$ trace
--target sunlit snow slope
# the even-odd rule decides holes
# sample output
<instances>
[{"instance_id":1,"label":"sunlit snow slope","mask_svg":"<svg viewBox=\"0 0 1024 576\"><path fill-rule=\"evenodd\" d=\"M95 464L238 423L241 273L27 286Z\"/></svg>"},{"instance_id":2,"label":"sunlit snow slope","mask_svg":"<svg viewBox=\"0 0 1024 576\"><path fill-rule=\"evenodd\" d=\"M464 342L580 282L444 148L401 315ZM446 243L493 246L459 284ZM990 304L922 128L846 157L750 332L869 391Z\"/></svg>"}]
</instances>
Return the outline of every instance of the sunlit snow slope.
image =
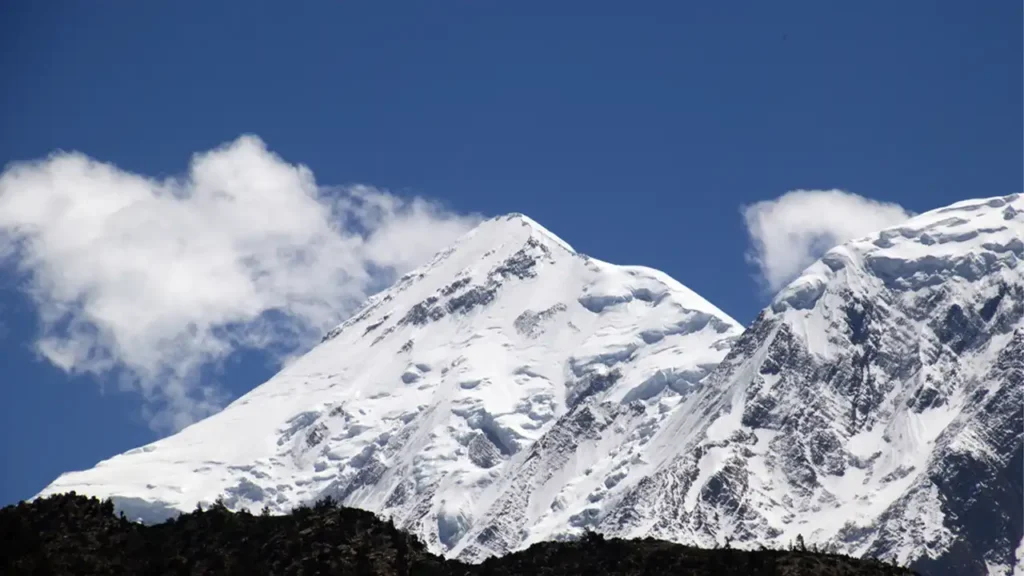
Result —
<instances>
[{"instance_id":1,"label":"sunlit snow slope","mask_svg":"<svg viewBox=\"0 0 1024 576\"><path fill-rule=\"evenodd\" d=\"M283 510L326 494L384 515L423 538L434 551L472 561L590 529L622 537L654 537L706 546L787 546L800 535L808 545L898 560L931 575L1010 574L1024 551L1024 444L1024 196L964 201L832 249L779 294L741 337L737 325L715 307L658 271L615 266L583 257L523 215L493 219L376 298L307 355L221 412L171 437L101 463L93 469L64 475L44 491L109 495L133 517L156 519L224 495L229 506Z\"/></svg>"},{"instance_id":2,"label":"sunlit snow slope","mask_svg":"<svg viewBox=\"0 0 1024 576\"><path fill-rule=\"evenodd\" d=\"M523 215L511 215L486 221L453 246L373 299L354 317L327 335L319 346L221 412L170 437L99 463L94 469L62 475L42 493L69 491L112 497L131 517L154 521L223 496L229 507L283 511L326 495L389 517L422 537L433 550L451 555L468 547L467 534L489 529L493 540L518 545L527 531L542 539L562 529L585 504L615 490L615 481L626 477L642 447L721 360L741 329L733 320L699 296L662 273L647 268L616 266L586 258ZM518 508L500 513L511 497Z\"/></svg>"},{"instance_id":3,"label":"sunlit snow slope","mask_svg":"<svg viewBox=\"0 0 1024 576\"><path fill-rule=\"evenodd\" d=\"M685 401L645 450L651 473L591 514L591 525L599 531L622 536L651 536L709 546L730 541L735 546L785 546L801 535L807 543L851 553L897 559L930 575L1010 574L1023 537L1024 431L1024 195L963 202L918 216L901 225L833 249L779 294L746 332L700 390Z\"/></svg>"}]
</instances>

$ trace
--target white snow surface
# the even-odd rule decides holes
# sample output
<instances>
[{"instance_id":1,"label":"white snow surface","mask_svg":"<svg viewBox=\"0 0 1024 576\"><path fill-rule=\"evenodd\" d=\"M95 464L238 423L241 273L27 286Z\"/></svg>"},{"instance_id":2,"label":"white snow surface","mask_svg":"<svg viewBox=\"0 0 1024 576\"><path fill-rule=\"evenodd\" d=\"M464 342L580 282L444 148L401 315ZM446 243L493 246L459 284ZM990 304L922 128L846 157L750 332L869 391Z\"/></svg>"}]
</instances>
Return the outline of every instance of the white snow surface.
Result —
<instances>
[{"instance_id":1,"label":"white snow surface","mask_svg":"<svg viewBox=\"0 0 1024 576\"><path fill-rule=\"evenodd\" d=\"M534 539L545 539L564 525L567 511L583 509L592 493L614 490L613 482L630 471L625 444L630 436L642 443L722 359L742 327L713 305L663 273L643 267L610 265L576 253L570 246L525 216L514 214L489 220L369 302L310 352L215 415L166 438L101 462L91 469L62 475L40 494L70 491L114 498L120 508L138 520L155 521L222 496L230 507L285 512L329 493L346 504L374 511L419 534L435 552L449 552L466 544L460 539L492 514L492 502L506 495L516 478L513 469L572 406L595 402L635 407L614 433L580 447L579 452L531 495L522 527ZM566 512L560 515L550 509L557 498ZM600 476L583 474L586 467L600 469Z\"/></svg>"},{"instance_id":2,"label":"white snow surface","mask_svg":"<svg viewBox=\"0 0 1024 576\"><path fill-rule=\"evenodd\" d=\"M1015 562L1021 527L1024 376L1024 195L961 202L914 217L903 224L832 249L777 295L697 393L690 396L648 445L647 460L660 463L634 489L624 492L593 523L598 530L621 536L651 536L703 545L786 546L802 535L807 544L864 556L894 557L929 574L972 574L1008 570Z\"/></svg>"},{"instance_id":3,"label":"white snow surface","mask_svg":"<svg viewBox=\"0 0 1024 576\"><path fill-rule=\"evenodd\" d=\"M809 546L912 563L928 575L1010 573L1021 557L1021 468L1024 456L1024 195L964 201L834 248L778 294L746 331L704 299L660 272L588 259L523 215L491 219L372 301L311 352L222 411L170 437L57 479L42 494L72 490L114 498L118 506L139 518L156 519L224 495L229 506L283 511L326 494L390 518L420 536L436 552L470 561L593 530L620 537L649 536L702 546L785 547L801 535Z\"/></svg>"}]
</instances>

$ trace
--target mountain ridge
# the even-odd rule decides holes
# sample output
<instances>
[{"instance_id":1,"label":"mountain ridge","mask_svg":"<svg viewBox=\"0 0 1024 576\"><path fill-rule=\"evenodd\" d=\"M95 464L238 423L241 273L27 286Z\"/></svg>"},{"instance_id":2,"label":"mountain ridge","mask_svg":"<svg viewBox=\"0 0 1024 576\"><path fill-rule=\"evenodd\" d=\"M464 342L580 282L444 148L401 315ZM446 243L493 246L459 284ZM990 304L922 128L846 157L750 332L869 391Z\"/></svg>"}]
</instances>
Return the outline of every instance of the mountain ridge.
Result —
<instances>
[{"instance_id":1,"label":"mountain ridge","mask_svg":"<svg viewBox=\"0 0 1024 576\"><path fill-rule=\"evenodd\" d=\"M327 334L322 343L266 384L241 397L214 418L197 423L178 434L101 463L91 470L63 475L46 490L108 491L131 516L152 521L222 495L231 506L285 511L302 502L328 494L344 502L394 516L400 524L417 530L434 549L453 548L476 516L475 501L495 493L504 465L526 452L570 408L597 396L615 403L649 402L655 421L630 421L646 437L722 358L741 327L706 300L660 272L637 266L615 266L576 253L570 246L527 217L515 214L490 219L365 304L354 316ZM592 458L599 461L616 447L606 441ZM164 487L149 481L153 474L163 479Z\"/></svg>"},{"instance_id":2,"label":"mountain ridge","mask_svg":"<svg viewBox=\"0 0 1024 576\"><path fill-rule=\"evenodd\" d=\"M902 562L916 561L935 574L1008 574L1019 564L1022 427L1021 346L1024 285L1021 268L1024 203L1019 195L962 202L920 215L905 223L833 249L781 292L745 333L703 388L664 430L700 431L642 485L623 497L627 504L605 512L597 528L616 534L643 533L707 546L729 535L734 541L775 541L801 534L810 542L833 542L858 555L895 555ZM985 519L1006 531L992 530L975 520L965 525L962 513L981 507ZM952 485L943 478L959 470L958 476L991 481L991 486ZM963 431L973 431L976 442L964 444ZM645 517L658 521L653 529L642 527ZM683 491L690 499L665 498ZM722 515L730 521L701 522ZM700 476L711 465L711 476Z\"/></svg>"},{"instance_id":3,"label":"mountain ridge","mask_svg":"<svg viewBox=\"0 0 1024 576\"><path fill-rule=\"evenodd\" d=\"M262 435L282 449L253 446L233 463L214 457L205 472L192 439L172 451L186 466L139 456L62 477L40 494L73 489L117 496L118 506L140 517L162 515L223 494L232 508L268 503L279 510L324 495L387 515L439 552L471 562L590 530L625 538L649 536L704 546L778 544L797 538L867 556L893 556L938 574L1010 574L1019 563L1022 538L1020 470L1024 293L1024 200L1018 195L963 201L833 248L781 291L746 330L699 295L660 272L641 267L615 266L582 255L525 215L492 218L369 302L294 366L231 405L258 401L261 419L278 410L281 426ZM172 486L162 489L140 476L127 483L112 477L155 466ZM286 397L321 395L305 409L279 407ZM232 428L230 416L216 415L220 428ZM376 404L408 406L395 415ZM402 369L387 371L377 365L390 361ZM344 350L345 363L330 355Z\"/></svg>"}]
</instances>

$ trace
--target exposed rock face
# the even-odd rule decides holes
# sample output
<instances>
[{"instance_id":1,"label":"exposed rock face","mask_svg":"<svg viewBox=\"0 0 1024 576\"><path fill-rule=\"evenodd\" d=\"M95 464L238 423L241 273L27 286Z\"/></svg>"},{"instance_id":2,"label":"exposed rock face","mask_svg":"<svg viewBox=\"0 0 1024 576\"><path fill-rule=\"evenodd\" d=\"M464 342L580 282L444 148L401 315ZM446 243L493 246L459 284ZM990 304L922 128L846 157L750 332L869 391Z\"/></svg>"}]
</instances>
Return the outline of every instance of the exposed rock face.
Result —
<instances>
[{"instance_id":1,"label":"exposed rock face","mask_svg":"<svg viewBox=\"0 0 1024 576\"><path fill-rule=\"evenodd\" d=\"M1024 531L1022 498L1024 407L1024 266L1024 198L1014 196L966 202L918 216L901 226L833 249L782 292L733 347L727 358L652 441L652 471L602 514L596 528L617 535L649 535L708 546L722 541L783 544L801 535L807 542L860 555L895 558L931 574L1012 573Z\"/></svg>"},{"instance_id":2,"label":"exposed rock face","mask_svg":"<svg viewBox=\"0 0 1024 576\"><path fill-rule=\"evenodd\" d=\"M223 495L233 508L286 510L324 495L391 517L440 554L475 562L547 540L566 540L591 530L618 537L652 537L700 546L785 547L795 541L855 555L891 558L933 574L1010 574L1023 553L1022 482L1024 475L1024 197L1012 196L963 202L915 217L904 224L835 248L782 291L741 336L736 323L700 297L654 269L612 266L580 255L520 214L490 221L373 300L305 357L216 415L173 436L56 480L44 493L71 490L114 497L119 506L149 520Z\"/></svg>"},{"instance_id":3,"label":"exposed rock face","mask_svg":"<svg viewBox=\"0 0 1024 576\"><path fill-rule=\"evenodd\" d=\"M135 516L150 520L221 497L231 508L282 512L325 495L382 514L421 537L434 552L452 555L492 533L497 551L522 546L526 536L544 540L571 523L575 532L587 525L583 504L615 492L642 446L725 355L742 328L707 301L665 275L647 268L614 266L580 255L527 217L512 215L489 221L372 300L350 320L328 334L316 349L220 413L171 437L101 463L95 469L61 476L45 493L75 489L132 503ZM594 468L592 478L572 489L566 485L586 467ZM503 507L508 513L491 521Z\"/></svg>"}]
</instances>

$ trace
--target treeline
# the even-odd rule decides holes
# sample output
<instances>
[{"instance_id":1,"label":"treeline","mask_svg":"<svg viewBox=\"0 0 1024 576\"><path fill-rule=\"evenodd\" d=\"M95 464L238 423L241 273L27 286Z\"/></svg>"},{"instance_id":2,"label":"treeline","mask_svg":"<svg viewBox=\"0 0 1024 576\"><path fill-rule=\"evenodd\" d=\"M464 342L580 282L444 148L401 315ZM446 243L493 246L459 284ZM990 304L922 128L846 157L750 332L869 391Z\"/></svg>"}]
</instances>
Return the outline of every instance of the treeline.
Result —
<instances>
[{"instance_id":1,"label":"treeline","mask_svg":"<svg viewBox=\"0 0 1024 576\"><path fill-rule=\"evenodd\" d=\"M70 493L24 502L0 510L0 574L136 575L273 574L315 575L324 574L425 576L599 575L830 575L911 575L911 571L881 562L802 550L768 550L700 549L650 539L640 540L605 539L592 533L577 541L536 544L529 549L474 565L444 559L429 553L420 541L368 512L341 507L329 499L282 516L230 511L221 504L187 513L157 525L141 525L116 514L113 503Z\"/></svg>"}]
</instances>

